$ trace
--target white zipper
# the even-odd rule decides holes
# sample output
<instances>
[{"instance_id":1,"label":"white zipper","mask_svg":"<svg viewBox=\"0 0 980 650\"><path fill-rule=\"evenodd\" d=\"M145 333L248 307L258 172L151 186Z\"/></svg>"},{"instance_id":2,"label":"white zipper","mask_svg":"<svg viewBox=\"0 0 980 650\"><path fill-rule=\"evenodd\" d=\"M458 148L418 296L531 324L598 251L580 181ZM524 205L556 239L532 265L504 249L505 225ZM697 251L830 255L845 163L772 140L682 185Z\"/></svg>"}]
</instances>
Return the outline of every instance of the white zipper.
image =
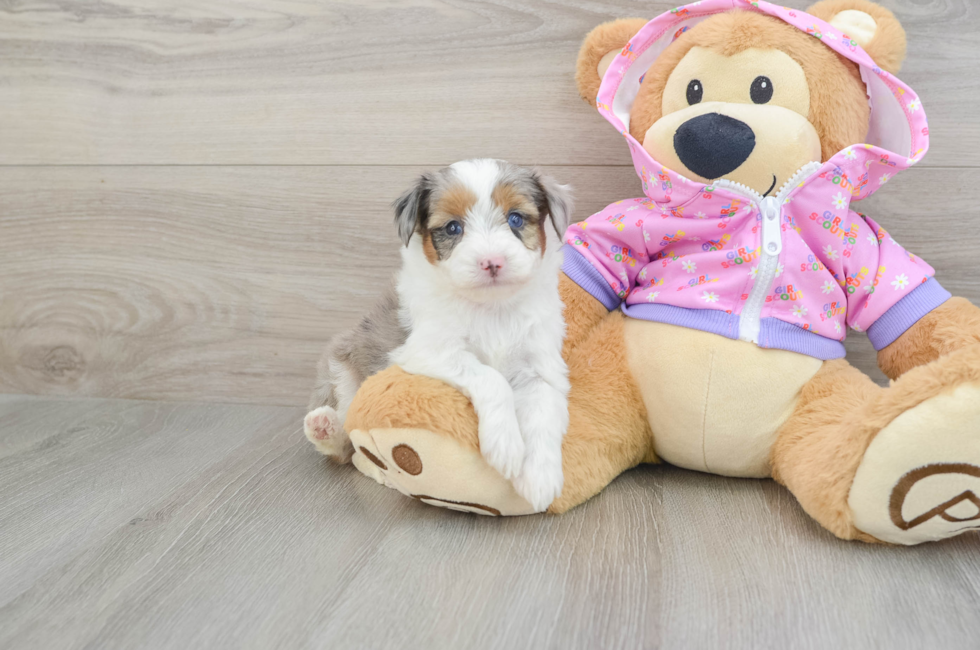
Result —
<instances>
[{"instance_id":1,"label":"white zipper","mask_svg":"<svg viewBox=\"0 0 980 650\"><path fill-rule=\"evenodd\" d=\"M739 321L739 339L758 344L761 325L761 314L768 294L775 279L782 247L781 226L782 206L790 192L821 167L820 163L812 162L806 164L784 183L775 196L764 197L754 190L742 184L724 180L717 180L714 184L742 194L747 197L761 214L760 259L755 283L742 310Z\"/></svg>"}]
</instances>

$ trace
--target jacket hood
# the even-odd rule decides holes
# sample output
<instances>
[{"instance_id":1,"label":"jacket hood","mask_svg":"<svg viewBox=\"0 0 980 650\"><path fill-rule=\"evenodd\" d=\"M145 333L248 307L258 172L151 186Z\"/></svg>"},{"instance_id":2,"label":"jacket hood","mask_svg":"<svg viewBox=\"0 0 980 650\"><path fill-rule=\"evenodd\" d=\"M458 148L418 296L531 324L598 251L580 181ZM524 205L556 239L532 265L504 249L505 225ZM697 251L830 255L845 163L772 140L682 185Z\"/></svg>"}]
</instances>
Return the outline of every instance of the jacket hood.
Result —
<instances>
[{"instance_id":1,"label":"jacket hood","mask_svg":"<svg viewBox=\"0 0 980 650\"><path fill-rule=\"evenodd\" d=\"M598 110L627 140L637 174L641 177L645 194L657 203L675 205L686 202L710 186L702 182L690 180L658 163L629 132L630 114L644 75L664 50L685 31L713 15L735 9L754 11L775 17L820 40L826 46L859 65L861 76L866 86L871 112L869 132L865 143L856 143L837 153L824 163L808 166L806 177L812 177L817 171L830 172L850 194L851 201L868 197L897 172L907 168L922 159L928 148L928 128L925 114L917 95L895 76L879 68L865 51L841 31L820 19L806 13L760 0L701 0L667 12L647 23L614 60L603 77L596 101Z\"/></svg>"}]
</instances>

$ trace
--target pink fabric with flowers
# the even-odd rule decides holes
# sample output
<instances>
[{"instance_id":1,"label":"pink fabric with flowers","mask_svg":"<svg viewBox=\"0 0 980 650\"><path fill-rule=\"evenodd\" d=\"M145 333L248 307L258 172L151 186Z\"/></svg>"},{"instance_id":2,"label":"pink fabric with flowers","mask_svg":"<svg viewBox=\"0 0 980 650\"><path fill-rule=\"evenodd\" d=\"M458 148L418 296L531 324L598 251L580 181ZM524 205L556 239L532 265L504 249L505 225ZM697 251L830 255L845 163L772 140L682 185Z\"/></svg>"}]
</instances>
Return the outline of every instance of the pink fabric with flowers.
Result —
<instances>
[{"instance_id":1,"label":"pink fabric with flowers","mask_svg":"<svg viewBox=\"0 0 980 650\"><path fill-rule=\"evenodd\" d=\"M761 206L737 189L691 181L657 163L628 132L629 112L645 71L679 34L712 14L735 8L767 13L797 27L861 66L873 111L868 143L852 144L824 163L814 163L796 186L783 193L780 218L782 244L775 279L767 291L761 319L775 319L833 341L844 341L846 326L865 331L905 297L932 278L934 269L896 243L878 224L851 209L851 203L871 195L897 173L921 159L929 146L926 117L914 92L895 77L879 69L859 46L833 27L809 14L761 1L705 0L667 12L646 25L614 61L605 75L597 99L598 110L626 139L646 197L619 201L566 231L566 243L599 273L613 294L626 303L627 314L653 320L672 320L656 310L629 310L632 305L659 304L692 310L713 310L732 316L727 327L721 314L711 326L679 322L738 338L738 319L756 280L761 249ZM807 346L775 344L760 340L759 345L807 351ZM811 353L826 359L844 355L839 351ZM934 288L931 304L946 300Z\"/></svg>"}]
</instances>

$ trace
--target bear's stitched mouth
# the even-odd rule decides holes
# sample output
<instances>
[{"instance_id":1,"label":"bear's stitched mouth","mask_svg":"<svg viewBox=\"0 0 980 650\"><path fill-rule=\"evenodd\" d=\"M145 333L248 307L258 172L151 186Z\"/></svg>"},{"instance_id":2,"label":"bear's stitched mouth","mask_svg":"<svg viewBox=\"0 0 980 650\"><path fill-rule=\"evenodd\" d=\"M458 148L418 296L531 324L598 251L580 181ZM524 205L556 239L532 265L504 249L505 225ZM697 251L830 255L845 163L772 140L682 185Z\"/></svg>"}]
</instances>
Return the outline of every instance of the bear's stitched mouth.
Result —
<instances>
[{"instance_id":1,"label":"bear's stitched mouth","mask_svg":"<svg viewBox=\"0 0 980 650\"><path fill-rule=\"evenodd\" d=\"M766 197L772 192L776 185L777 179L775 175L773 175L773 181L771 187L761 196Z\"/></svg>"}]
</instances>

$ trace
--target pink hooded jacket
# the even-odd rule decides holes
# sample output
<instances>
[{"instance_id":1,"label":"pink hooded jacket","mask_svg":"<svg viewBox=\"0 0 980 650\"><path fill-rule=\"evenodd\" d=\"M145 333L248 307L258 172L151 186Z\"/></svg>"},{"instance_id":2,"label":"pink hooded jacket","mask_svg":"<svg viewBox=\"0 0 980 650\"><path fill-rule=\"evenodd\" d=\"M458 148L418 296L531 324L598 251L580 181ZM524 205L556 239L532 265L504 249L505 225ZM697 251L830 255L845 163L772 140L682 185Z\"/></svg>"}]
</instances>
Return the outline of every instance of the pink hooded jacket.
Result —
<instances>
[{"instance_id":1,"label":"pink hooded jacket","mask_svg":"<svg viewBox=\"0 0 980 650\"><path fill-rule=\"evenodd\" d=\"M846 326L866 332L877 350L886 347L922 317L951 297L932 276L935 270L894 241L876 222L850 209L851 202L866 198L900 171L921 160L929 145L926 118L916 94L892 75L878 68L864 51L836 28L810 15L758 0L702 0L662 15L648 23L613 62L604 77L597 98L598 111L625 136L646 197L621 200L566 230L564 272L611 310L620 306L629 317L680 325L757 343L760 347L790 350L825 360L843 357ZM822 40L824 44L859 65L872 109L868 142L847 147L825 162L805 165L778 192L765 198L749 188L723 179L708 185L686 179L656 162L629 133L630 110L643 76L663 50L683 31L711 15L736 8L772 15Z\"/></svg>"}]
</instances>

